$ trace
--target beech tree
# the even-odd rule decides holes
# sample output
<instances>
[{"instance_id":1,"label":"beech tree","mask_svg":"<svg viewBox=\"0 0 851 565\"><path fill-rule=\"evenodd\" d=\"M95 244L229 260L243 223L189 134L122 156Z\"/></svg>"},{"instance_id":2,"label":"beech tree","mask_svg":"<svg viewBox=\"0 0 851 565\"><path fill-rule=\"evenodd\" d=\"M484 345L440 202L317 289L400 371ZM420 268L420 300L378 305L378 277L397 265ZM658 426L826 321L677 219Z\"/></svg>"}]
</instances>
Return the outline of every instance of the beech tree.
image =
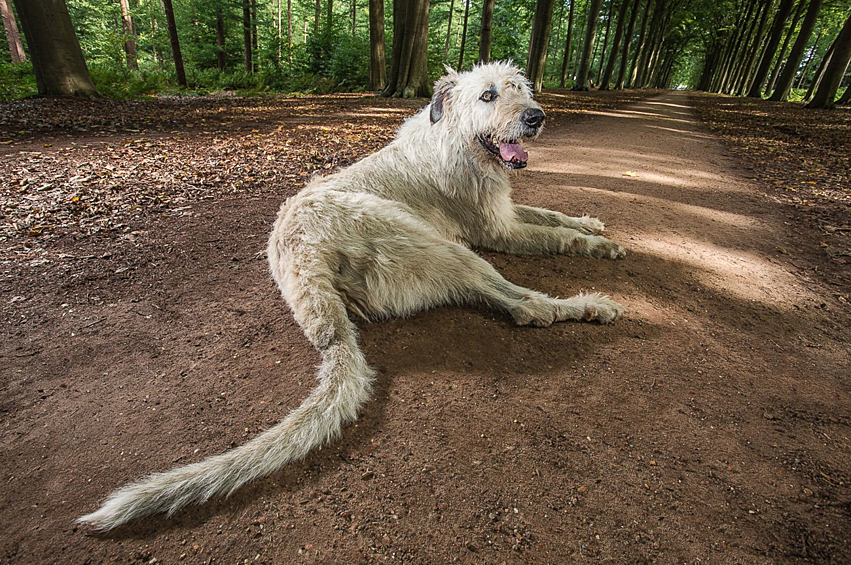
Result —
<instances>
[{"instance_id":1,"label":"beech tree","mask_svg":"<svg viewBox=\"0 0 851 565\"><path fill-rule=\"evenodd\" d=\"M179 86L186 87L187 85L183 61L172 2L172 0L162 0L164 10L166 15L168 26L168 31L175 68L176 78Z\"/></svg>"},{"instance_id":2,"label":"beech tree","mask_svg":"<svg viewBox=\"0 0 851 565\"><path fill-rule=\"evenodd\" d=\"M98 95L90 75L64 0L14 0L19 15L31 56L39 94L44 95L75 96L93 97Z\"/></svg>"},{"instance_id":3,"label":"beech tree","mask_svg":"<svg viewBox=\"0 0 851 565\"><path fill-rule=\"evenodd\" d=\"M611 53L609 57L600 81L600 90L608 90L611 79L614 69L615 63L618 57L618 52L625 28L625 24L626 16L629 5L629 0L621 0L621 5L618 14L618 19L614 38L611 47Z\"/></svg>"},{"instance_id":4,"label":"beech tree","mask_svg":"<svg viewBox=\"0 0 851 565\"><path fill-rule=\"evenodd\" d=\"M534 92L541 92L547 57L547 50L552 27L552 17L554 5L554 0L537 0L530 40L529 52L526 69L526 76L533 86Z\"/></svg>"},{"instance_id":5,"label":"beech tree","mask_svg":"<svg viewBox=\"0 0 851 565\"><path fill-rule=\"evenodd\" d=\"M779 77L774 91L770 98L773 101L783 101L787 98L805 50L815 25L822 4L822 0L811 0L796 40L788 58Z\"/></svg>"},{"instance_id":6,"label":"beech tree","mask_svg":"<svg viewBox=\"0 0 851 565\"><path fill-rule=\"evenodd\" d=\"M810 108L830 108L834 106L835 95L851 61L851 15L849 15L834 43L835 47L820 84L812 100L806 107ZM851 90L851 85L845 91Z\"/></svg>"},{"instance_id":7,"label":"beech tree","mask_svg":"<svg viewBox=\"0 0 851 565\"><path fill-rule=\"evenodd\" d=\"M626 74L629 61L630 47L640 6L641 0L634 0L630 14L630 18L627 29L624 42L623 49L621 56L620 66L615 87L617 89L623 89L625 84Z\"/></svg>"},{"instance_id":8,"label":"beech tree","mask_svg":"<svg viewBox=\"0 0 851 565\"><path fill-rule=\"evenodd\" d=\"M768 41L762 56L752 83L747 95L749 97L760 97L773 60L773 56L776 51L782 37L786 21L791 13L793 5L793 0L781 0L770 31Z\"/></svg>"},{"instance_id":9,"label":"beech tree","mask_svg":"<svg viewBox=\"0 0 851 565\"><path fill-rule=\"evenodd\" d=\"M9 47L11 60L14 64L26 61L26 57L17 26L14 14L9 0L0 0L0 17L2 17L4 29Z\"/></svg>"},{"instance_id":10,"label":"beech tree","mask_svg":"<svg viewBox=\"0 0 851 565\"><path fill-rule=\"evenodd\" d=\"M574 17L574 11L576 0L570 0L568 24L560 78L560 87L564 88L566 86L566 82L571 53L571 45Z\"/></svg>"},{"instance_id":11,"label":"beech tree","mask_svg":"<svg viewBox=\"0 0 851 565\"><path fill-rule=\"evenodd\" d=\"M494 8L494 0L483 0L481 28L479 47L479 62L486 62L490 61L492 37L492 27Z\"/></svg>"},{"instance_id":12,"label":"beech tree","mask_svg":"<svg viewBox=\"0 0 851 565\"><path fill-rule=\"evenodd\" d=\"M602 0L590 0L588 19L583 47L577 75L576 83L572 90L583 91L588 90L588 79L590 70L593 46Z\"/></svg>"},{"instance_id":13,"label":"beech tree","mask_svg":"<svg viewBox=\"0 0 851 565\"><path fill-rule=\"evenodd\" d=\"M428 74L427 48L429 15L429 0L393 0L393 43L390 73L387 84L381 95L408 98L420 96L431 96L432 84Z\"/></svg>"},{"instance_id":14,"label":"beech tree","mask_svg":"<svg viewBox=\"0 0 851 565\"><path fill-rule=\"evenodd\" d=\"M369 0L370 49L370 83L369 88L374 91L381 90L385 87L386 79L385 42L384 17L384 4L383 0Z\"/></svg>"}]
</instances>

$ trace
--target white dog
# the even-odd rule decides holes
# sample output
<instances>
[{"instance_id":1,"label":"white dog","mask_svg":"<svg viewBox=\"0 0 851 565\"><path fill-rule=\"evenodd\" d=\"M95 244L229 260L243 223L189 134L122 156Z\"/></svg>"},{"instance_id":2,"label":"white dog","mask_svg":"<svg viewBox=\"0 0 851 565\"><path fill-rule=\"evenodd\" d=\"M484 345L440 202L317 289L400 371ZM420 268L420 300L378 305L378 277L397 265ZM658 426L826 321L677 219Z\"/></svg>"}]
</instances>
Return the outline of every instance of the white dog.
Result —
<instances>
[{"instance_id":1,"label":"white dog","mask_svg":"<svg viewBox=\"0 0 851 565\"><path fill-rule=\"evenodd\" d=\"M621 315L624 307L597 293L558 299L512 284L499 275L490 264L471 251L470 246L517 254L569 253L601 258L620 258L626 253L621 246L599 235L604 225L593 217L574 218L555 212L511 203L508 169L525 168L528 156L519 141L538 136L545 118L520 70L506 63L491 63L460 74L451 71L437 82L431 104L403 124L395 141L382 150L331 176L316 179L282 206L267 248L272 274L300 326L322 356L318 385L303 403L278 424L242 446L203 461L147 477L113 492L100 509L79 519L104 531L154 512L172 513L188 503L201 503L214 495L229 494L250 480L276 470L336 436L344 423L354 420L361 406L369 399L374 375L358 345L357 330L347 313L370 319L402 316L440 305L477 303L508 312L516 323L543 326L566 320L613 321Z\"/></svg>"}]
</instances>

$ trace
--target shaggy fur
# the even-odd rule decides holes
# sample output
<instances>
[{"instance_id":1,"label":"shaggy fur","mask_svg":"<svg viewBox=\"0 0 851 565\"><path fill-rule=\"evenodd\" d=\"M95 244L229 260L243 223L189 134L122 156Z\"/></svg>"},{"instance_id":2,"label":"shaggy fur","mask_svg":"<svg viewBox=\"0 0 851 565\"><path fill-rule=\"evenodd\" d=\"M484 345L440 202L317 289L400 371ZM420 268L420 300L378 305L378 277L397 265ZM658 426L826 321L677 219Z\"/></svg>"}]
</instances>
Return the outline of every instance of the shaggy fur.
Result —
<instances>
[{"instance_id":1,"label":"shaggy fur","mask_svg":"<svg viewBox=\"0 0 851 565\"><path fill-rule=\"evenodd\" d=\"M272 275L301 327L322 356L317 388L283 421L242 446L200 462L150 476L116 490L97 511L78 519L104 531L152 513L171 513L188 504L205 502L210 496L230 494L246 482L272 472L338 435L342 425L355 419L361 406L369 399L374 375L358 345L357 332L349 313L368 319L406 316L423 309L450 304L481 304L507 312L518 324L542 326L565 320L613 321L623 313L623 307L598 293L558 299L512 284L499 275L490 264L471 251L470 246L517 254L567 253L604 258L620 258L626 253L621 246L599 235L604 225L593 217L574 218L555 212L511 203L508 168L522 168L526 158L518 140L538 136L544 117L519 69L504 63L492 63L461 74L451 71L437 82L431 104L404 124L391 145L340 172L314 181L282 205L269 242L268 253Z\"/></svg>"}]
</instances>

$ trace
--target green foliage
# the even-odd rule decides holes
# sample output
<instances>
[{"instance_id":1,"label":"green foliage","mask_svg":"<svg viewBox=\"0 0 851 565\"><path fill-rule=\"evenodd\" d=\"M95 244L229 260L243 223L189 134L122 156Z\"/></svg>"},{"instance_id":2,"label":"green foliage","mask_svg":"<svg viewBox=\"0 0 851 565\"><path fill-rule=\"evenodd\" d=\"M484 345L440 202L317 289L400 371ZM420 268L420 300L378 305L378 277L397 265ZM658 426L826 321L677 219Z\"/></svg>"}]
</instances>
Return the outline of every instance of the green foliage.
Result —
<instances>
[{"instance_id":1,"label":"green foliage","mask_svg":"<svg viewBox=\"0 0 851 565\"><path fill-rule=\"evenodd\" d=\"M18 63L9 63L5 62L0 64L0 99L17 99L29 97L37 94L37 87L32 65L30 62Z\"/></svg>"}]
</instances>

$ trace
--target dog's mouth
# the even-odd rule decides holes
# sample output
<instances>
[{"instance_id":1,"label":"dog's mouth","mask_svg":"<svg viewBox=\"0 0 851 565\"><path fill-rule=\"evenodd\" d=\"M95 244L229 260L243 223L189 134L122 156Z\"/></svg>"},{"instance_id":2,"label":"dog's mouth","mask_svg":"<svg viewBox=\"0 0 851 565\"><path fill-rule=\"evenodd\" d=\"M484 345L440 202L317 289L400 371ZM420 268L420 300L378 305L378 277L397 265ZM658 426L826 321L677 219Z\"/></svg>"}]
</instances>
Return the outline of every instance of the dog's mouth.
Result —
<instances>
[{"instance_id":1,"label":"dog's mouth","mask_svg":"<svg viewBox=\"0 0 851 565\"><path fill-rule=\"evenodd\" d=\"M494 140L491 135L486 136L479 136L479 141L486 151L496 158L509 169L521 169L527 167L528 154L522 147L518 141L514 140L506 142Z\"/></svg>"}]
</instances>

